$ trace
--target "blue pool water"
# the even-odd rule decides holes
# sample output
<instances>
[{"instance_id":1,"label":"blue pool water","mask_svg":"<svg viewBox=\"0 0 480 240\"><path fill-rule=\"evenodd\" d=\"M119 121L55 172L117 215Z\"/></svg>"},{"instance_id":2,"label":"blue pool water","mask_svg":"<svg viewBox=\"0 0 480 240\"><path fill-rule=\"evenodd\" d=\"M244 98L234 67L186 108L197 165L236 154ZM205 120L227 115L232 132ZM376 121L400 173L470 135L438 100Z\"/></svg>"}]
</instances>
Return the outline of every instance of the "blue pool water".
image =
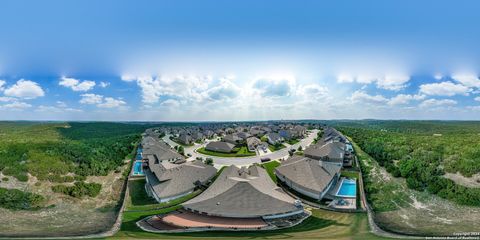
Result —
<instances>
[{"instance_id":1,"label":"blue pool water","mask_svg":"<svg viewBox=\"0 0 480 240\"><path fill-rule=\"evenodd\" d=\"M134 164L133 175L144 175L144 173L142 167L142 162L138 161L137 160Z\"/></svg>"},{"instance_id":2,"label":"blue pool water","mask_svg":"<svg viewBox=\"0 0 480 240\"><path fill-rule=\"evenodd\" d=\"M342 182L340 187L336 195L338 196L349 197L356 197L356 182L355 180L345 179Z\"/></svg>"},{"instance_id":3,"label":"blue pool water","mask_svg":"<svg viewBox=\"0 0 480 240\"><path fill-rule=\"evenodd\" d=\"M143 152L142 148L138 148L137 151L136 160L141 160L142 158L142 152Z\"/></svg>"}]
</instances>

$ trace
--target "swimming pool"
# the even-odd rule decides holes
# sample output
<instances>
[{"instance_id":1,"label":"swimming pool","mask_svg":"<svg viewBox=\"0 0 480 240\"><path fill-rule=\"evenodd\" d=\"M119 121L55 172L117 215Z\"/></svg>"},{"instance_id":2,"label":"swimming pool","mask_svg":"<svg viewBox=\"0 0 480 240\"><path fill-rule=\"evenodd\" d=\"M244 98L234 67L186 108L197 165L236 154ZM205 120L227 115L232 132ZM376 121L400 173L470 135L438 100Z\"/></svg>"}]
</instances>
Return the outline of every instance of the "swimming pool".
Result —
<instances>
[{"instance_id":1,"label":"swimming pool","mask_svg":"<svg viewBox=\"0 0 480 240\"><path fill-rule=\"evenodd\" d=\"M340 197L356 197L356 180L348 179L343 179L341 183L341 185L336 195Z\"/></svg>"},{"instance_id":2,"label":"swimming pool","mask_svg":"<svg viewBox=\"0 0 480 240\"><path fill-rule=\"evenodd\" d=\"M142 148L138 148L137 151L136 160L141 160L142 159L142 155L143 151Z\"/></svg>"},{"instance_id":3,"label":"swimming pool","mask_svg":"<svg viewBox=\"0 0 480 240\"><path fill-rule=\"evenodd\" d=\"M144 173L142 167L142 162L140 161L135 161L134 165L133 174L134 175L144 175Z\"/></svg>"}]
</instances>

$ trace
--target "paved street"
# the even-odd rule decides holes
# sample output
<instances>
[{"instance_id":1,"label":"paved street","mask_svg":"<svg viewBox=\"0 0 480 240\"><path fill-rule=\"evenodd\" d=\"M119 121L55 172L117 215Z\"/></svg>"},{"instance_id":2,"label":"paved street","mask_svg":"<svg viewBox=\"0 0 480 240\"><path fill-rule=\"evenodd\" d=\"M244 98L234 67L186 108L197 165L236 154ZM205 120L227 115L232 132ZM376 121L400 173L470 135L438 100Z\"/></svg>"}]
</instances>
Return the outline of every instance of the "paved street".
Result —
<instances>
[{"instance_id":1,"label":"paved street","mask_svg":"<svg viewBox=\"0 0 480 240\"><path fill-rule=\"evenodd\" d=\"M269 158L273 160L280 159L286 159L288 156L288 150L292 148L297 149L300 145L304 149L311 144L317 135L318 130L312 130L310 134L299 142L289 147L273 152L261 156L241 157L220 157L207 155L196 152L196 150L207 145L208 141L202 144L196 144L191 147L185 147L185 154L191 154L191 157L188 158L188 160L193 160L198 157L207 158L207 157L212 158L216 166L228 166L233 164L239 166L250 165L254 163L261 163L261 158ZM174 142L169 139L169 134L162 139L173 147L179 144Z\"/></svg>"}]
</instances>

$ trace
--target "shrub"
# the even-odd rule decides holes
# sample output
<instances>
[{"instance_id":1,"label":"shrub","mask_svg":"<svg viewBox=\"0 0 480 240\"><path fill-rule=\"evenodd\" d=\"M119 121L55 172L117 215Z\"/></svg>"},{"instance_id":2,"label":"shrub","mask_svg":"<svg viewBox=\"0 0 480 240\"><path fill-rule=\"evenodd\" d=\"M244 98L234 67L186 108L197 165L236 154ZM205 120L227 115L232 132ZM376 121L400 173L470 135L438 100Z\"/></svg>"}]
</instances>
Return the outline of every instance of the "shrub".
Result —
<instances>
[{"instance_id":1,"label":"shrub","mask_svg":"<svg viewBox=\"0 0 480 240\"><path fill-rule=\"evenodd\" d=\"M62 193L70 196L79 198L84 196L95 197L100 193L101 188L101 184L95 183L86 183L82 181L83 182L75 182L74 186L70 186L60 185L52 186L52 191L56 192L57 193Z\"/></svg>"}]
</instances>

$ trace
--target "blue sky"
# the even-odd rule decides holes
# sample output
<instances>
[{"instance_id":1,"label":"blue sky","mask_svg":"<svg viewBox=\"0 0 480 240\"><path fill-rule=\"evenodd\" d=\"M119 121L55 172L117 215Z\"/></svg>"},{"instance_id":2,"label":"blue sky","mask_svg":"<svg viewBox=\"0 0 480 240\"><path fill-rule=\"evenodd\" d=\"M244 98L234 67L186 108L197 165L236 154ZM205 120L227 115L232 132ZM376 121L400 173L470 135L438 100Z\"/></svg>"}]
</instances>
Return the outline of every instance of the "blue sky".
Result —
<instances>
[{"instance_id":1,"label":"blue sky","mask_svg":"<svg viewBox=\"0 0 480 240\"><path fill-rule=\"evenodd\" d=\"M152 121L304 119L365 118L398 119L478 119L480 115L480 29L478 25L479 1L387 1L383 0L349 1L140 1L18 1L0 1L0 120L147 120Z\"/></svg>"}]
</instances>

